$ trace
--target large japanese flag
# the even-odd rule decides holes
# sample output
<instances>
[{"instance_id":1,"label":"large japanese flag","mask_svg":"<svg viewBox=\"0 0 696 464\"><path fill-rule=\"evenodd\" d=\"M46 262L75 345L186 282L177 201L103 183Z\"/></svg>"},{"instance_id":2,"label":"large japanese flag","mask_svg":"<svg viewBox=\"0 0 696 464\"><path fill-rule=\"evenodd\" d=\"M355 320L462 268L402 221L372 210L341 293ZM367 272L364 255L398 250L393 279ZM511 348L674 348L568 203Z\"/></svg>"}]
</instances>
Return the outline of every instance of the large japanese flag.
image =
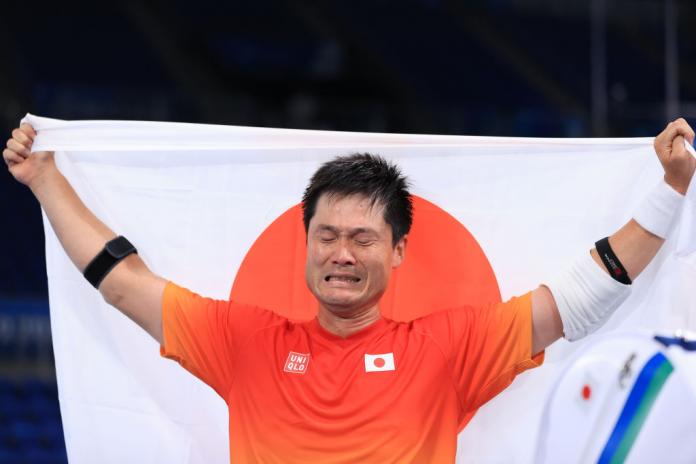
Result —
<instances>
[{"instance_id":1,"label":"large japanese flag","mask_svg":"<svg viewBox=\"0 0 696 464\"><path fill-rule=\"evenodd\" d=\"M60 121L30 116L26 118L38 132L34 150L56 150L58 166L90 209L113 230L130 238L153 271L207 296L255 301L293 317L311 317L316 307L302 287L303 235L297 205L310 175L323 162L338 154L373 151L397 162L412 181L417 207L406 262L387 292L382 310L391 318L407 319L454 304L479 303L520 294L566 268L573 258L625 223L646 193L661 179L662 171L652 149L652 139L531 139L327 132L148 122ZM45 220L47 268L58 387L70 463L224 463L229 459L226 405L214 392L174 363L160 357L157 343L118 311L107 305L72 265ZM532 462L544 401L560 365L584 344L561 341L548 350L544 367L523 374L504 392L480 410L459 437L458 462ZM673 249L669 242L635 284L633 294L601 332L623 329L687 328L689 321L667 308L642 305L658 270Z\"/></svg>"}]
</instances>

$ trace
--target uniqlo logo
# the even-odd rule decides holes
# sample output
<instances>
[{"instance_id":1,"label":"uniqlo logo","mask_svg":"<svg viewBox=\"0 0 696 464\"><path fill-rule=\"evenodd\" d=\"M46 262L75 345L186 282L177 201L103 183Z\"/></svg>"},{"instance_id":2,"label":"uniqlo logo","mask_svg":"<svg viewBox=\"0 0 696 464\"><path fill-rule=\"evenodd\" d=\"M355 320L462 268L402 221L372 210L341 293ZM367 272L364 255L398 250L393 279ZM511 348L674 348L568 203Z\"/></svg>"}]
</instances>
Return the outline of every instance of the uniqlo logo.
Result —
<instances>
[{"instance_id":1,"label":"uniqlo logo","mask_svg":"<svg viewBox=\"0 0 696 464\"><path fill-rule=\"evenodd\" d=\"M298 353L290 351L284 367L284 372L294 373L299 374L305 374L307 370L310 356L307 352L307 354Z\"/></svg>"}]
</instances>

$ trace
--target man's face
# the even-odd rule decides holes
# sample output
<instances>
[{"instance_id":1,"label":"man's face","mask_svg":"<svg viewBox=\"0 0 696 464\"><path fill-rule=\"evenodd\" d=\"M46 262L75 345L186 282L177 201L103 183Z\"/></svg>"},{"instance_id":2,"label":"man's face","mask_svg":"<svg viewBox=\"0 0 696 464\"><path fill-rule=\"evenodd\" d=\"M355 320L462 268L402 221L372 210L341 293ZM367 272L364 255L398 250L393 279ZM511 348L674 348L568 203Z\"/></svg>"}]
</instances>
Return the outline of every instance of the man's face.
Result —
<instances>
[{"instance_id":1,"label":"man's face","mask_svg":"<svg viewBox=\"0 0 696 464\"><path fill-rule=\"evenodd\" d=\"M404 257L405 237L393 247L391 227L384 221L383 206L379 203L372 205L369 199L361 195L339 196L328 196L324 194L318 199L314 216L309 222L306 270L306 278L308 286L323 308L337 314L345 315L374 307L386 289L392 269L400 265Z\"/></svg>"}]
</instances>

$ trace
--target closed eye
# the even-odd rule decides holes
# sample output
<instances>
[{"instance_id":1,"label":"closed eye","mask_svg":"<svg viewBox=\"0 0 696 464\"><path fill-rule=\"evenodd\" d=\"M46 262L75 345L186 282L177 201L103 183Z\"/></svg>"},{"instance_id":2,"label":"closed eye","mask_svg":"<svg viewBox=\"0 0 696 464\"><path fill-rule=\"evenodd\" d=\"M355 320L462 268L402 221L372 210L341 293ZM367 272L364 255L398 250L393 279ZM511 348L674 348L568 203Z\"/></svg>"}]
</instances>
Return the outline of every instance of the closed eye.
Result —
<instances>
[{"instance_id":1,"label":"closed eye","mask_svg":"<svg viewBox=\"0 0 696 464\"><path fill-rule=\"evenodd\" d=\"M355 239L355 241L358 245L363 246L368 246L374 243L377 240L369 238L364 238L362 239Z\"/></svg>"}]
</instances>

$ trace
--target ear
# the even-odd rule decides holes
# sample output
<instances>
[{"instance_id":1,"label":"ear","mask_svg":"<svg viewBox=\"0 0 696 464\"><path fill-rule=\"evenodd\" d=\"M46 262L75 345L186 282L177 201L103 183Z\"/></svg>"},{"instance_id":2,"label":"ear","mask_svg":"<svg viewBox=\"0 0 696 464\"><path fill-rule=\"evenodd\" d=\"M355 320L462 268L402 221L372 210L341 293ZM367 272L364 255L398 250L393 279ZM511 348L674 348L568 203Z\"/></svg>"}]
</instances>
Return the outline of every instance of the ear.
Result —
<instances>
[{"instance_id":1,"label":"ear","mask_svg":"<svg viewBox=\"0 0 696 464\"><path fill-rule=\"evenodd\" d=\"M394 252L392 256L392 268L395 268L401 265L401 264L405 258L405 255L408 238L407 236L403 236L397 243L394 248Z\"/></svg>"}]
</instances>

